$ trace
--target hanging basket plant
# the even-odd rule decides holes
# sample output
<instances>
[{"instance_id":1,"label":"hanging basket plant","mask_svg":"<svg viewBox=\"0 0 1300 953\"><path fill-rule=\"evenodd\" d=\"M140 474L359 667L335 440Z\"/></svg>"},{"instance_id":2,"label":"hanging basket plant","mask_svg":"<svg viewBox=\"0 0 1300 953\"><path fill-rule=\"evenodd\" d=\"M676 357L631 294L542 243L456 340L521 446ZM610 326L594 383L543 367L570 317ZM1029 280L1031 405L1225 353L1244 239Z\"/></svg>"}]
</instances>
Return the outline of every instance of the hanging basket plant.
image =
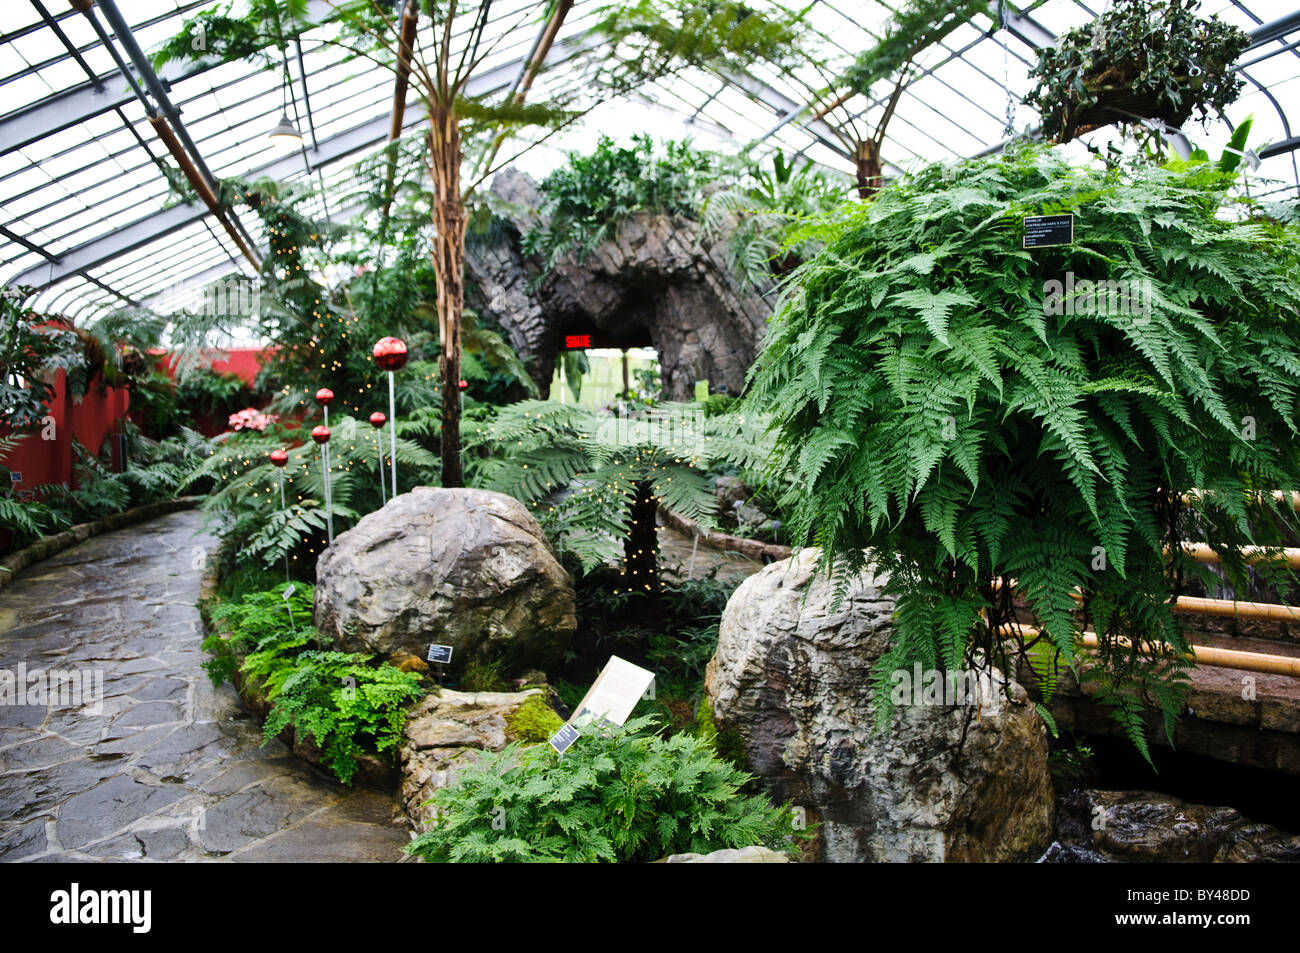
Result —
<instances>
[{"instance_id":1,"label":"hanging basket plant","mask_svg":"<svg viewBox=\"0 0 1300 953\"><path fill-rule=\"evenodd\" d=\"M1197 113L1203 122L1237 99L1244 82L1236 76L1232 66L1250 42L1247 34L1215 17L1197 17L1199 0L1120 0L1093 22L1063 35L1057 46L1039 51L1039 62L1029 75L1039 81L1025 101L1040 112L1045 137L1061 143L1108 124L1156 120L1177 128Z\"/></svg>"}]
</instances>

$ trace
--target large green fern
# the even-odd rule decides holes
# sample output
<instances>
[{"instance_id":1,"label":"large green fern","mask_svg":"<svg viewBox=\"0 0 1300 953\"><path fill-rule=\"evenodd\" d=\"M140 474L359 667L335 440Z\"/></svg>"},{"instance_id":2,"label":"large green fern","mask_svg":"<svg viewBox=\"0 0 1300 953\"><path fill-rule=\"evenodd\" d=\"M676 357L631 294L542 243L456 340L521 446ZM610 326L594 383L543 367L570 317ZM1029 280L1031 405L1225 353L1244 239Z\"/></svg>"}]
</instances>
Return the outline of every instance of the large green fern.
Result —
<instances>
[{"instance_id":1,"label":"large green fern","mask_svg":"<svg viewBox=\"0 0 1300 953\"><path fill-rule=\"evenodd\" d=\"M1139 699L1155 700L1169 720L1179 712L1186 642L1169 606L1186 581L1204 568L1167 550L1178 538L1205 538L1221 555L1230 584L1245 586L1247 569L1234 547L1254 542L1277 545L1296 515L1266 491L1300 487L1296 447L1300 365L1300 241L1294 228L1249 219L1250 209L1228 201L1229 178L1208 163L1118 170L1071 166L1060 155L1033 149L1002 158L924 169L822 229L825 251L798 272L752 375L751 408L775 418L778 470L790 478L788 526L796 540L824 547L826 571L854 571L873 560L899 596L896 635L877 675L918 662L951 666L1006 659L1004 638L1013 634L1012 584L1064 665L1073 663L1082 626L1094 627L1100 639L1092 677L1135 743L1146 751ZM1124 280L1149 288L1149 313L1055 305L1046 293L1069 272L1090 280ZM1022 247L1023 216L1067 212L1076 214L1075 243L1030 251ZM882 721L889 718L888 693L878 692Z\"/></svg>"}]
</instances>

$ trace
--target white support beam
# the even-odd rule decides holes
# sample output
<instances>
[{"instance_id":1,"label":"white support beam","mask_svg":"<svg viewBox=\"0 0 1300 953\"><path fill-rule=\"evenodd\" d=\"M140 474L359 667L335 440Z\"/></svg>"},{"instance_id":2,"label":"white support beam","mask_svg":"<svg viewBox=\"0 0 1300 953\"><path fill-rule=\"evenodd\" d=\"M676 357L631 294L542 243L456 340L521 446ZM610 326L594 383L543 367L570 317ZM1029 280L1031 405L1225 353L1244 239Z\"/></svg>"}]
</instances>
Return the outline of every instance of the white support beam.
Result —
<instances>
[{"instance_id":1,"label":"white support beam","mask_svg":"<svg viewBox=\"0 0 1300 953\"><path fill-rule=\"evenodd\" d=\"M102 77L103 89L98 92L90 82L54 95L28 108L0 117L0 156L102 114L135 102L137 98L115 71ZM172 62L156 72L166 87L202 74L210 68ZM332 7L326 0L308 0L307 18L314 22L330 14Z\"/></svg>"},{"instance_id":2,"label":"white support beam","mask_svg":"<svg viewBox=\"0 0 1300 953\"><path fill-rule=\"evenodd\" d=\"M28 269L8 279L8 284L28 284L40 291L70 276L104 264L113 259L182 229L209 214L206 208L198 203L174 207L136 221L112 233L60 253L58 265L46 263ZM306 150L312 172L387 141L390 116L386 113L322 141L319 148ZM514 60L473 77L466 92L470 97L488 96L507 89L517 72L520 60ZM302 154L294 152L248 171L242 178L260 178L285 179L302 171ZM414 105L408 109L406 129L424 121L424 110Z\"/></svg>"}]
</instances>

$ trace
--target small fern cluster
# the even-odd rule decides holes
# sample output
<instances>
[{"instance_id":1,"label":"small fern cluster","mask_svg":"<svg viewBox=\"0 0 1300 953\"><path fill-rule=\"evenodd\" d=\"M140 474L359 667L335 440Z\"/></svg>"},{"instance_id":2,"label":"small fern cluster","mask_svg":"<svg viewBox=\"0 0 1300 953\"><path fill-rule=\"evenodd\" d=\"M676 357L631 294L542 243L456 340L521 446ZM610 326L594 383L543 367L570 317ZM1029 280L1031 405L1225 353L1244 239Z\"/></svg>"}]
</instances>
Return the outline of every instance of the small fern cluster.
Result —
<instances>
[{"instance_id":1,"label":"small fern cluster","mask_svg":"<svg viewBox=\"0 0 1300 953\"><path fill-rule=\"evenodd\" d=\"M526 253L541 255L548 269L569 252L581 260L603 241L611 237L618 224L638 211L695 217L704 184L716 176L719 157L692 148L688 143L668 141L658 150L648 135L634 135L629 146L619 147L610 137L602 135L591 155L571 153L566 164L550 174L542 183L543 203L538 212L540 223L525 236L523 246Z\"/></svg>"},{"instance_id":2,"label":"small fern cluster","mask_svg":"<svg viewBox=\"0 0 1300 953\"><path fill-rule=\"evenodd\" d=\"M369 752L386 753L400 741L408 706L423 694L418 677L386 663L374 664L363 654L323 650L317 646L318 634L311 624L313 589L301 585L285 600L285 585L272 590L247 594L236 602L220 604L211 615L227 635L211 634L202 646L213 655L203 664L215 685L234 678L237 671L263 692L271 706L263 727L266 744L292 725L301 737L309 737L322 751L322 761L343 783L350 783L359 768L358 756Z\"/></svg>"},{"instance_id":3,"label":"small fern cluster","mask_svg":"<svg viewBox=\"0 0 1300 953\"><path fill-rule=\"evenodd\" d=\"M650 862L672 854L759 845L789 851L793 812L773 805L765 797L740 794L749 777L715 755L707 743L684 732L665 739L651 733L651 718L636 718L623 727L590 728L561 756L548 746L522 747L515 744L470 766L430 801L437 808L435 824L412 841L407 852L431 862Z\"/></svg>"},{"instance_id":4,"label":"small fern cluster","mask_svg":"<svg viewBox=\"0 0 1300 953\"><path fill-rule=\"evenodd\" d=\"M752 409L774 416L778 467L790 480L788 527L797 541L822 546L827 572L851 573L873 560L899 598L894 642L877 673L913 665L958 668L977 657L1007 665L1003 641L1018 632L1011 590L1023 597L1053 652L1072 665L1082 625L1095 629L1101 644L1088 674L1143 752L1143 696L1161 707L1168 729L1179 712L1186 642L1170 606L1188 578L1206 572L1176 545L1183 539L1205 539L1219 554L1229 582L1245 592L1246 570L1236 546L1279 544L1296 515L1269 491L1300 488L1296 441L1300 367L1300 239L1293 228L1249 221L1226 198L1231 179L1205 162L1118 171L1072 166L1058 154L1030 149L1006 157L924 169L824 229L827 249L800 272L752 373ZM1127 313L1078 294L1066 303L1048 298L1070 274L1095 281L1120 281L1149 290L1144 313ZM1032 251L1022 248L1023 216L1066 211L1079 220L1074 244ZM887 692L876 692L883 720L889 717Z\"/></svg>"}]
</instances>

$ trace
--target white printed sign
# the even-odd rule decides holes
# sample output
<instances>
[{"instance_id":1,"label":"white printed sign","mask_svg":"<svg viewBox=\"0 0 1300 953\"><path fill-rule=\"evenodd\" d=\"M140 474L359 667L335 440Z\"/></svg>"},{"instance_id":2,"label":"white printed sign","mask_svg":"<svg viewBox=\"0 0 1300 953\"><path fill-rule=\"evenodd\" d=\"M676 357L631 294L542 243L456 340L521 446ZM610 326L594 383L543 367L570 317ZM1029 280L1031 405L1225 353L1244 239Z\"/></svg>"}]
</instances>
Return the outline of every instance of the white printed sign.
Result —
<instances>
[{"instance_id":1,"label":"white printed sign","mask_svg":"<svg viewBox=\"0 0 1300 953\"><path fill-rule=\"evenodd\" d=\"M644 695L654 680L653 673L616 656L612 656L579 705L569 724L578 724L603 719L619 725L624 724L637 703Z\"/></svg>"}]
</instances>

